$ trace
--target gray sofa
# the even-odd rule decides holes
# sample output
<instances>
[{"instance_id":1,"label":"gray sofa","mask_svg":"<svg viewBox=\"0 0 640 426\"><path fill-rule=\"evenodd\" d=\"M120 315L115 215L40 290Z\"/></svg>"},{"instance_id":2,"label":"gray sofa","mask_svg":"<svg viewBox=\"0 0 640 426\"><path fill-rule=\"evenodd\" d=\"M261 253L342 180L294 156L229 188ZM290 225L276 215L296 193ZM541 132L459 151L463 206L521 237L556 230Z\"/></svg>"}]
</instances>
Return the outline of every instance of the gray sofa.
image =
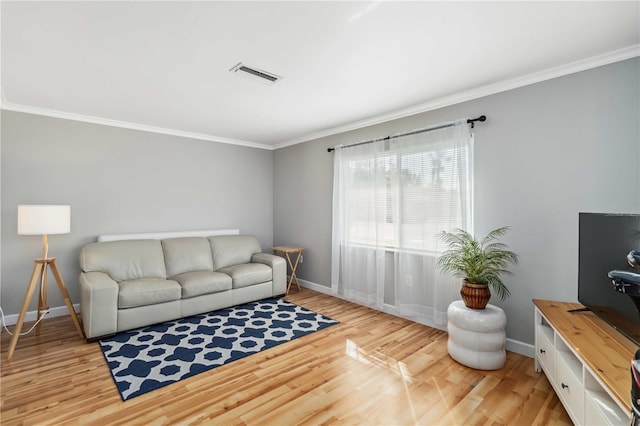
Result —
<instances>
[{"instance_id":1,"label":"gray sofa","mask_svg":"<svg viewBox=\"0 0 640 426\"><path fill-rule=\"evenodd\" d=\"M84 331L88 340L122 331L188 316L194 315L265 298L284 294L286 289L286 265L283 258L262 252L257 237L246 235L219 235L221 236L107 241L89 244L82 248L80 256L80 302Z\"/></svg>"}]
</instances>

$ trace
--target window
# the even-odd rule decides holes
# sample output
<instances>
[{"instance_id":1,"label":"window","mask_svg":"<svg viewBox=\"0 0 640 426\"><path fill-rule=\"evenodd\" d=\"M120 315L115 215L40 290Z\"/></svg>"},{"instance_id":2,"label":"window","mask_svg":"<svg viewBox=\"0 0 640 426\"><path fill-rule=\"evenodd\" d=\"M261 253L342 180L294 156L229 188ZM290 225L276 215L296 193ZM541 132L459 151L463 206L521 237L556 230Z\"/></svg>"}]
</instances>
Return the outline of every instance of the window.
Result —
<instances>
[{"instance_id":1,"label":"window","mask_svg":"<svg viewBox=\"0 0 640 426\"><path fill-rule=\"evenodd\" d=\"M355 155L344 154L346 190L349 194L345 198L346 244L380 245L393 249L407 249L432 252L437 250L437 233L454 228L469 228L467 221L471 214L464 209L471 206L470 175L471 143L458 147L449 140L429 143L407 143L401 139L396 141L379 143L383 150L360 148Z\"/></svg>"},{"instance_id":2,"label":"window","mask_svg":"<svg viewBox=\"0 0 640 426\"><path fill-rule=\"evenodd\" d=\"M460 121L431 131L419 132L391 139L339 148L334 153L334 180L332 258L332 291L346 298L381 309L385 302L385 295L393 294L395 308L402 314L421 316L440 325L446 316L446 307L458 291L448 278L439 275L435 267L435 258L441 250L438 234L442 231L451 231L457 228L472 231L472 137L466 122Z\"/></svg>"}]
</instances>

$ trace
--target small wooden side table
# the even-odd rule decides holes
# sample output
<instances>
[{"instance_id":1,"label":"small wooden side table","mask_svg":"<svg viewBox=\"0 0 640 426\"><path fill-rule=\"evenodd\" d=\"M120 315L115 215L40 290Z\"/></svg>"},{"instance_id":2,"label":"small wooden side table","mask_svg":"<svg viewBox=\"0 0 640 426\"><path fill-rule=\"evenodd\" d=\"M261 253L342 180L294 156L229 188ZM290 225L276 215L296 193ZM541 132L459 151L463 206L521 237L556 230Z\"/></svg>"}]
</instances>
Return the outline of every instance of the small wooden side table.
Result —
<instances>
[{"instance_id":1,"label":"small wooden side table","mask_svg":"<svg viewBox=\"0 0 640 426\"><path fill-rule=\"evenodd\" d=\"M301 289L296 274L296 270L304 248L300 247L290 246L278 246L273 248L274 254L283 256L286 259L291 271L290 278L288 282L285 295L287 295L294 281L299 291ZM293 263L290 257L290 254L297 254L294 262Z\"/></svg>"}]
</instances>

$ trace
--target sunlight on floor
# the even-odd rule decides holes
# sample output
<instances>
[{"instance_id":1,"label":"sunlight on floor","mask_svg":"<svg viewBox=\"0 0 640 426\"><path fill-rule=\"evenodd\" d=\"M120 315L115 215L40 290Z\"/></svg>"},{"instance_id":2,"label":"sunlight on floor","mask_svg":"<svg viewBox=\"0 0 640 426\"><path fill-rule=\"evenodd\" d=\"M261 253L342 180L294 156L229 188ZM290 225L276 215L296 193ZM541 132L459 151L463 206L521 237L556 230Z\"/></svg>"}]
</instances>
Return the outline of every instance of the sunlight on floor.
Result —
<instances>
[{"instance_id":1,"label":"sunlight on floor","mask_svg":"<svg viewBox=\"0 0 640 426\"><path fill-rule=\"evenodd\" d=\"M413 423L421 423L425 421L432 421L434 416L443 424L459 424L468 418L469 409L473 410L483 401L473 392L454 404L451 396L452 389L447 386L443 389L440 379L449 380L454 372L450 371L441 377L432 377L429 381L438 395L437 402L433 401L433 406L424 417L419 418L416 412L415 405L425 403L419 400L413 401L415 389L411 384L417 384L420 380L412 376L412 369L417 374L424 369L424 364L430 363L424 358L416 363L407 363L399 361L383 353L379 350L368 351L364 349L351 339L347 339L345 351L346 355L364 365L375 367L385 370L401 380L404 397Z\"/></svg>"},{"instance_id":2,"label":"sunlight on floor","mask_svg":"<svg viewBox=\"0 0 640 426\"><path fill-rule=\"evenodd\" d=\"M401 378L404 383L412 383L411 377L405 364L376 351L369 353L359 347L356 343L349 339L346 340L346 354L350 357L366 365L376 366L387 370Z\"/></svg>"},{"instance_id":3,"label":"sunlight on floor","mask_svg":"<svg viewBox=\"0 0 640 426\"><path fill-rule=\"evenodd\" d=\"M377 351L370 353L359 347L354 341L347 339L345 352L350 357L364 364L382 368L392 373L400 378L402 382L406 399L410 409L412 419L415 423L417 419L412 399L410 390L408 386L412 383L412 379L406 364L389 357Z\"/></svg>"}]
</instances>

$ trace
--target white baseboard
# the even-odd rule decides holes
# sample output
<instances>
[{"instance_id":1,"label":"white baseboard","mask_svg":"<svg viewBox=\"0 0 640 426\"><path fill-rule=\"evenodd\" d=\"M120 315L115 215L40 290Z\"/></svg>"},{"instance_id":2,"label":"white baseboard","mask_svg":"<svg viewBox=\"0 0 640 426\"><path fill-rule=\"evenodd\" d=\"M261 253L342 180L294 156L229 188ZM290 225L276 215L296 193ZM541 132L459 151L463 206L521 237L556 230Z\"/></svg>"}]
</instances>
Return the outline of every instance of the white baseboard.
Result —
<instances>
[{"instance_id":1,"label":"white baseboard","mask_svg":"<svg viewBox=\"0 0 640 426\"><path fill-rule=\"evenodd\" d=\"M66 305L62 306L49 308L50 313L46 315L45 318L62 316L69 315L69 312ZM4 316L5 325L15 325L17 322L19 314L14 314L10 315ZM25 317L25 322L29 322L37 320L37 311L28 311ZM74 304L73 306L76 313L80 312L79 304Z\"/></svg>"},{"instance_id":2,"label":"white baseboard","mask_svg":"<svg viewBox=\"0 0 640 426\"><path fill-rule=\"evenodd\" d=\"M506 350L534 359L535 355L535 350L534 345L525 343L517 340L506 338Z\"/></svg>"},{"instance_id":3,"label":"white baseboard","mask_svg":"<svg viewBox=\"0 0 640 426\"><path fill-rule=\"evenodd\" d=\"M535 354L535 350L533 345L516 340L507 338L506 341L506 350L534 359ZM347 300L353 303L358 303L339 296L333 293L330 287L311 282L303 279L299 279L301 286L307 288L345 300ZM415 320L398 314L397 309L392 305L384 304L383 312L399 317L405 318L411 320ZM442 329L441 327L428 324L423 324L433 328Z\"/></svg>"},{"instance_id":4,"label":"white baseboard","mask_svg":"<svg viewBox=\"0 0 640 426\"><path fill-rule=\"evenodd\" d=\"M322 285L308 281L306 280L300 279L298 280L302 287L308 288L318 292L326 294L333 295L330 287Z\"/></svg>"}]
</instances>

